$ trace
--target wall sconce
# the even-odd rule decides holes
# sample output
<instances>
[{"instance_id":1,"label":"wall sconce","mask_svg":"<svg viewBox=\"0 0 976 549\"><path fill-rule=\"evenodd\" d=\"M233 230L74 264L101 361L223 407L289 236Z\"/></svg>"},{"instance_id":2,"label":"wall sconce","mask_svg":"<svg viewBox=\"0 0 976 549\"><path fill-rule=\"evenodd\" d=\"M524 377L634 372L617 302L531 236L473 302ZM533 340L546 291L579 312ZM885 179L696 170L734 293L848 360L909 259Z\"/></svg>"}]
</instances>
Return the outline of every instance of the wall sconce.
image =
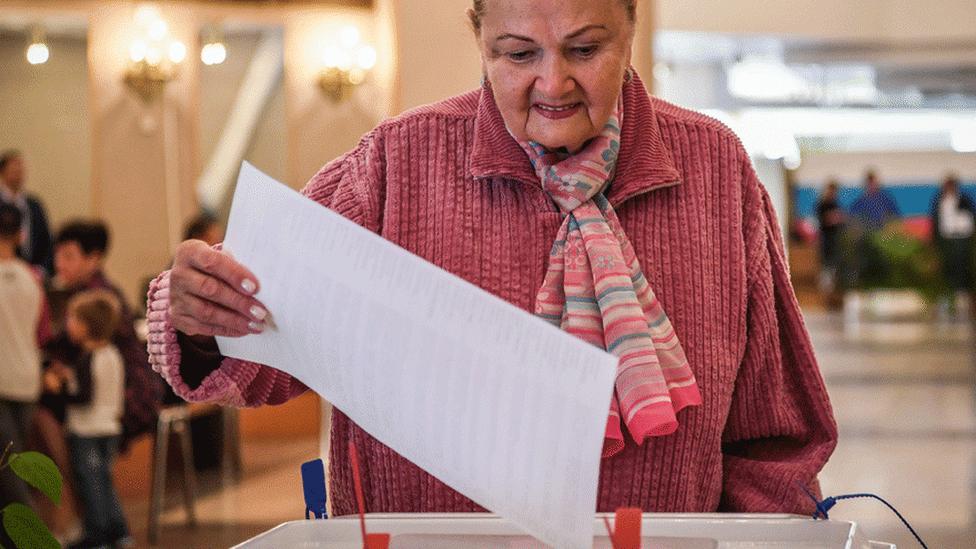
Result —
<instances>
[{"instance_id":1,"label":"wall sconce","mask_svg":"<svg viewBox=\"0 0 976 549\"><path fill-rule=\"evenodd\" d=\"M351 90L365 81L369 71L375 66L377 59L376 50L370 45L361 43L360 34L357 28L352 26L347 26L340 30L337 43L326 47L323 52L322 63L323 67L318 76L318 84L323 93L336 102L341 101L348 97Z\"/></svg>"},{"instance_id":2,"label":"wall sconce","mask_svg":"<svg viewBox=\"0 0 976 549\"><path fill-rule=\"evenodd\" d=\"M201 62L205 65L209 66L222 64L226 60L227 54L227 50L223 40L222 35L214 25L209 25L205 33L204 45L202 47L200 52Z\"/></svg>"},{"instance_id":3,"label":"wall sconce","mask_svg":"<svg viewBox=\"0 0 976 549\"><path fill-rule=\"evenodd\" d=\"M31 41L25 52L27 61L32 65L36 65L46 63L49 58L49 49L46 43L44 30L41 27L37 26L31 29Z\"/></svg>"},{"instance_id":4,"label":"wall sconce","mask_svg":"<svg viewBox=\"0 0 976 549\"><path fill-rule=\"evenodd\" d=\"M147 104L162 95L166 84L177 76L178 66L185 58L187 53L186 46L181 42L168 37L168 24L160 17L158 10L149 6L144 6L137 10L135 19L136 37L131 44L129 52L130 61L124 75L124 83Z\"/></svg>"}]
</instances>

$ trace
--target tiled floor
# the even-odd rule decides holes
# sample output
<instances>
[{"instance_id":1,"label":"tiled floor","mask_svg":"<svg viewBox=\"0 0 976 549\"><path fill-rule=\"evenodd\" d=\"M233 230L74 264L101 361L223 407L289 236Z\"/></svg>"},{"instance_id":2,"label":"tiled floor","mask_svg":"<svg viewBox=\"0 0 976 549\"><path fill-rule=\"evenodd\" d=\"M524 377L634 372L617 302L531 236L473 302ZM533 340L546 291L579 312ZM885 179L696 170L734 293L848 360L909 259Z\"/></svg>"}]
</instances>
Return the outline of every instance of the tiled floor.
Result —
<instances>
[{"instance_id":1,"label":"tiled floor","mask_svg":"<svg viewBox=\"0 0 976 549\"><path fill-rule=\"evenodd\" d=\"M158 547L187 549L226 548L246 540L283 522L304 518L304 506L299 466L305 461L319 457L318 439L300 438L284 440L250 441L242 447L243 470L242 481L222 486L217 475L206 475L200 479L200 494L196 502L197 526L187 527L178 485L170 481L167 510L162 517ZM148 502L143 498L124 502L126 516L138 547L148 547Z\"/></svg>"},{"instance_id":2,"label":"tiled floor","mask_svg":"<svg viewBox=\"0 0 976 549\"><path fill-rule=\"evenodd\" d=\"M820 478L826 495L859 492L874 492L890 501L908 518L931 547L976 548L976 356L971 323L844 323L842 317L823 313L807 313L807 322L833 403L840 431L839 446ZM909 534L891 512L878 502L857 500L838 503L831 517L859 521L873 537L898 543L899 547L918 547Z\"/></svg>"},{"instance_id":3,"label":"tiled floor","mask_svg":"<svg viewBox=\"0 0 976 549\"><path fill-rule=\"evenodd\" d=\"M884 496L914 524L932 548L976 548L976 348L972 325L966 322L948 324L880 323L845 324L840 316L811 311L806 318L836 411L841 437L837 451L823 473L822 484L826 495L866 491ZM303 439L246 444L244 448L244 480L221 491L212 478L209 492L198 501L199 525L194 529L184 527L182 511L175 506L164 517L160 547L228 547L282 522L303 516L298 465L318 454L317 440ZM839 503L832 513L833 518L859 521L874 538L898 543L900 547L916 547L909 534L886 508L873 501L852 501ZM127 504L128 515L141 547L146 541L146 502L137 501Z\"/></svg>"}]
</instances>

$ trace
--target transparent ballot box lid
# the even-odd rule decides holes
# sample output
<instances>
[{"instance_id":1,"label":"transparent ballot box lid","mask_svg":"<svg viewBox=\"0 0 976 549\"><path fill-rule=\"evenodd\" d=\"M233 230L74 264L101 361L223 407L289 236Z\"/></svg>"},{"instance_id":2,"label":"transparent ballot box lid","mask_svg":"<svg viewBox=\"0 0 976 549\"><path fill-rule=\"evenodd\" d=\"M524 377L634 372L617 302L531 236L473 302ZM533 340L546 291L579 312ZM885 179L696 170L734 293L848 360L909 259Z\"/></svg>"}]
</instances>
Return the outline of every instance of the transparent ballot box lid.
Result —
<instances>
[{"instance_id":1,"label":"transparent ballot box lid","mask_svg":"<svg viewBox=\"0 0 976 549\"><path fill-rule=\"evenodd\" d=\"M664 549L895 549L893 544L870 541L855 522L837 521L815 521L808 517L792 515L716 514L644 514L642 523L643 547ZM367 532L391 534L391 549L451 549L459 547L482 549L543 549L547 546L522 532L510 522L490 514L366 514ZM239 545L235 549L275 549L285 547L351 549L361 549L363 545L358 516L351 516L324 520L295 521L282 524ZM594 548L612 549L601 513L594 518Z\"/></svg>"}]
</instances>

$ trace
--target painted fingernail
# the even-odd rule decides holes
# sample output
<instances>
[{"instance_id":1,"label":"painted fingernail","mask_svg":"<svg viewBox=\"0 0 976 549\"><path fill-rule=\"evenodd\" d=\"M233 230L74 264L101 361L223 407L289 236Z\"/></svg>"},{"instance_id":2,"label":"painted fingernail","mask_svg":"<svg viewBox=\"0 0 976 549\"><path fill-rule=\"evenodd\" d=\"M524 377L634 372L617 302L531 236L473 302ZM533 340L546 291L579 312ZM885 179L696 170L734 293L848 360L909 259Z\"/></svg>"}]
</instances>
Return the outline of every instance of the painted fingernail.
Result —
<instances>
[{"instance_id":1,"label":"painted fingernail","mask_svg":"<svg viewBox=\"0 0 976 549\"><path fill-rule=\"evenodd\" d=\"M252 322L249 322L248 326L251 331L259 333L263 332L265 327L263 323L257 322Z\"/></svg>"},{"instance_id":2,"label":"painted fingernail","mask_svg":"<svg viewBox=\"0 0 976 549\"><path fill-rule=\"evenodd\" d=\"M245 279L241 284L242 289L249 294L253 294L256 289L256 283L249 279Z\"/></svg>"},{"instance_id":3,"label":"painted fingernail","mask_svg":"<svg viewBox=\"0 0 976 549\"><path fill-rule=\"evenodd\" d=\"M256 305L252 305L249 310L252 317L256 320L261 321L265 319L267 315L267 311L261 307Z\"/></svg>"}]
</instances>

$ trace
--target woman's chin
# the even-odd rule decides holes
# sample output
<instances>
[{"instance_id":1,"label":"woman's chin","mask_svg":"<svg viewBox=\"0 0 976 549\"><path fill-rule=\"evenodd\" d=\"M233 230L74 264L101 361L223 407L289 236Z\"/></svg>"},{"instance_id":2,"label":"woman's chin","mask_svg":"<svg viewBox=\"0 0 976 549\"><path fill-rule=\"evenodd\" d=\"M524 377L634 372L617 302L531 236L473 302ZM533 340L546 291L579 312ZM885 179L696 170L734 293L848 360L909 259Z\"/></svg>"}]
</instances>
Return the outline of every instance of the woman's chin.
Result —
<instances>
[{"instance_id":1,"label":"woman's chin","mask_svg":"<svg viewBox=\"0 0 976 549\"><path fill-rule=\"evenodd\" d=\"M578 136L544 136L534 137L530 136L530 140L543 146L548 150L553 150L564 149L571 153L577 152L589 138L582 138Z\"/></svg>"}]
</instances>

